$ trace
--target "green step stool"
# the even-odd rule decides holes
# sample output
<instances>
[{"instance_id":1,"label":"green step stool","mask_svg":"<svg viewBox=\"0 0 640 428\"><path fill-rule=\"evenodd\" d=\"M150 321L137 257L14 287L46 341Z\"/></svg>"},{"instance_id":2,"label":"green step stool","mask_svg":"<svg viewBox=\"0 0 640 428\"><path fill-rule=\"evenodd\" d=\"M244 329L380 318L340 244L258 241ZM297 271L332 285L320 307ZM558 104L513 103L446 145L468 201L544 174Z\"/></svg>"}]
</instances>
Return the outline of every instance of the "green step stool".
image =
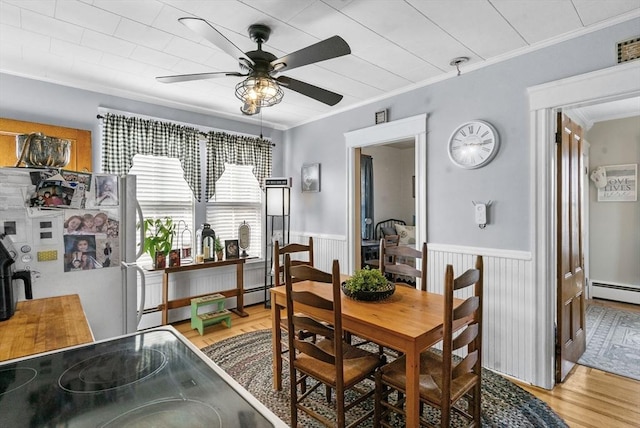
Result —
<instances>
[{"instance_id":1,"label":"green step stool","mask_svg":"<svg viewBox=\"0 0 640 428\"><path fill-rule=\"evenodd\" d=\"M202 334L205 327L224 321L227 328L231 328L231 312L224 308L225 304L225 297L221 294L214 294L205 296L197 298L191 299L191 327L198 330L201 336ZM215 304L215 309L211 311L198 314L198 308L206 306L210 306Z\"/></svg>"}]
</instances>

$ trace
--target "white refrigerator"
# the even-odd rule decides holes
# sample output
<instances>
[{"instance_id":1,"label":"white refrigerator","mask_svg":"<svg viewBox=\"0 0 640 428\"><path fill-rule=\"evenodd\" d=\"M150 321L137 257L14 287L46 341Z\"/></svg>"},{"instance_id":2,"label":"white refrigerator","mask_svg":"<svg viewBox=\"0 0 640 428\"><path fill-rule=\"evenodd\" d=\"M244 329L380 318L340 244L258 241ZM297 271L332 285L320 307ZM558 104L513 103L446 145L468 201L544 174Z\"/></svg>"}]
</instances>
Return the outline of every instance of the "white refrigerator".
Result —
<instances>
[{"instance_id":1,"label":"white refrigerator","mask_svg":"<svg viewBox=\"0 0 640 428\"><path fill-rule=\"evenodd\" d=\"M33 299L72 294L78 294L95 339L99 340L137 331L138 319L138 282L145 279L136 265L139 231L136 227L140 213L136 199L136 176L116 176L40 168L7 168L0 168L0 232L11 238L15 251L15 269L31 271ZM24 290L17 287L19 300L25 300Z\"/></svg>"}]
</instances>

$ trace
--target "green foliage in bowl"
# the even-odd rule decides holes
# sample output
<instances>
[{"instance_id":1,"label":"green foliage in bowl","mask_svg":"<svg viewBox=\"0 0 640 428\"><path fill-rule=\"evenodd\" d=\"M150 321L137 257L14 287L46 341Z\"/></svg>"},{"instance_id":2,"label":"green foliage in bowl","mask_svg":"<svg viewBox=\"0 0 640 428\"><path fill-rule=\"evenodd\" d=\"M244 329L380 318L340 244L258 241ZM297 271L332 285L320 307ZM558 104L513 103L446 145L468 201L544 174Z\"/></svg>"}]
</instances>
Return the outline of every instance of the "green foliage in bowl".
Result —
<instances>
[{"instance_id":1,"label":"green foliage in bowl","mask_svg":"<svg viewBox=\"0 0 640 428\"><path fill-rule=\"evenodd\" d=\"M388 280L379 270L366 267L358 271L344 283L344 289L351 293L379 291L388 289Z\"/></svg>"}]
</instances>

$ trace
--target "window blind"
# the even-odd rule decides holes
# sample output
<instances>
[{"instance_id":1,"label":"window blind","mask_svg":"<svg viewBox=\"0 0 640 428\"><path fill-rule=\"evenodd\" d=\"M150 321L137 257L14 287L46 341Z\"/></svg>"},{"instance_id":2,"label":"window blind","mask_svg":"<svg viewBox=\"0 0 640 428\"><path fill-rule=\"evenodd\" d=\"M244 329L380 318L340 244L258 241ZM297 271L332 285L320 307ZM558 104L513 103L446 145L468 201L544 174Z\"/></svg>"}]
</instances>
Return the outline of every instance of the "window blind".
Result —
<instances>
[{"instance_id":1,"label":"window blind","mask_svg":"<svg viewBox=\"0 0 640 428\"><path fill-rule=\"evenodd\" d=\"M165 157L142 155L137 154L133 159L133 165L129 173L137 176L137 198L142 210L144 218L152 218L171 217L176 225L177 236L174 238L173 247L178 249L186 244L193 246L191 242L182 242L182 232L187 226L191 232L192 239L195 239L195 232L193 226L193 212L194 200L192 192L183 177L183 171L178 159ZM144 253L139 260L144 263L150 263L150 257ZM184 237L189 240L188 232Z\"/></svg>"},{"instance_id":2,"label":"window blind","mask_svg":"<svg viewBox=\"0 0 640 428\"><path fill-rule=\"evenodd\" d=\"M251 231L250 238L250 247L246 250L250 256L261 257L262 239L261 218L262 208L262 192L253 172L253 166L225 164L225 171L216 184L216 192L211 200L207 204L207 221L212 227L223 244L225 240L238 239L238 227L244 222L248 223Z\"/></svg>"}]
</instances>

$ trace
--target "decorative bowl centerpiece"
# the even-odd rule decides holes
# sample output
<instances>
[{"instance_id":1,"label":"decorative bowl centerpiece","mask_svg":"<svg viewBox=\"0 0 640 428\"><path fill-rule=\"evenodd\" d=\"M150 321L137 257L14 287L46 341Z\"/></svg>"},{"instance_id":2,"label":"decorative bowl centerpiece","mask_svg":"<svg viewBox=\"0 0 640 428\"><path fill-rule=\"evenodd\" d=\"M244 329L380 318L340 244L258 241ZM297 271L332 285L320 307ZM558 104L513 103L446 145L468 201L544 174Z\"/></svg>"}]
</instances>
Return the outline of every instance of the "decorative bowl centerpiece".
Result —
<instances>
[{"instance_id":1,"label":"decorative bowl centerpiece","mask_svg":"<svg viewBox=\"0 0 640 428\"><path fill-rule=\"evenodd\" d=\"M389 282L385 276L377 269L370 269L367 267L358 271L346 281L342 283L342 290L346 296L355 300L368 301L376 301L385 299L391 296L395 291L395 284Z\"/></svg>"},{"instance_id":2,"label":"decorative bowl centerpiece","mask_svg":"<svg viewBox=\"0 0 640 428\"><path fill-rule=\"evenodd\" d=\"M16 155L19 160L17 166L23 162L29 167L38 167L42 166L51 167L64 167L69 163L70 157L71 141L69 140L47 136L41 133L33 133L29 134L16 135Z\"/></svg>"}]
</instances>

